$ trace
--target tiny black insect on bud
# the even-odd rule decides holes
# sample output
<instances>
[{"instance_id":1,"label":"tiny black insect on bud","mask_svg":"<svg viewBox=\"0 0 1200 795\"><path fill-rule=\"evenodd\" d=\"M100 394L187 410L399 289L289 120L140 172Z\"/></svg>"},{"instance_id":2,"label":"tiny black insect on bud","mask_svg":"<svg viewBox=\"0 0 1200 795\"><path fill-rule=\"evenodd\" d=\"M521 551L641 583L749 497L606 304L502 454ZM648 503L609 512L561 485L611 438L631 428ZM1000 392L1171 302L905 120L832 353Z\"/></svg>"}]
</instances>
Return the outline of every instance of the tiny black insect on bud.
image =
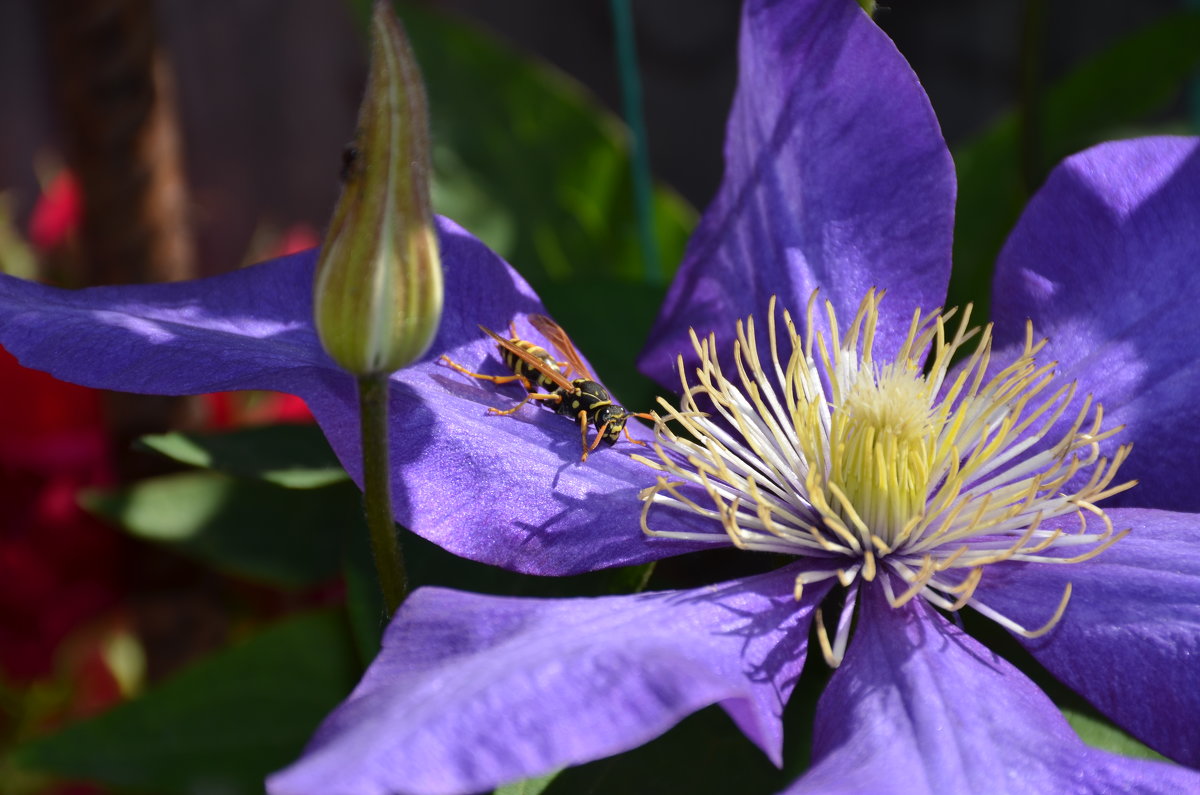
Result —
<instances>
[{"instance_id":1,"label":"tiny black insect on bud","mask_svg":"<svg viewBox=\"0 0 1200 795\"><path fill-rule=\"evenodd\" d=\"M343 183L350 181L352 177L356 175L361 165L361 151L352 143L345 146L342 152L340 178Z\"/></svg>"}]
</instances>

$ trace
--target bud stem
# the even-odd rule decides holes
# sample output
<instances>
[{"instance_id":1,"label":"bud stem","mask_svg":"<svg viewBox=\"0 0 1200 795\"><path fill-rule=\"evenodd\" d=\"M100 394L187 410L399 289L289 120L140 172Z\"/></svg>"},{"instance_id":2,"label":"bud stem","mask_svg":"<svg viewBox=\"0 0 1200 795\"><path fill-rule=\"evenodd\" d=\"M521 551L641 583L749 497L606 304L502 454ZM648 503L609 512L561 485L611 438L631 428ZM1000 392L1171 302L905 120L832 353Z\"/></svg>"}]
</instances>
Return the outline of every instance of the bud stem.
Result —
<instances>
[{"instance_id":1,"label":"bud stem","mask_svg":"<svg viewBox=\"0 0 1200 795\"><path fill-rule=\"evenodd\" d=\"M390 482L388 422L389 382L388 374L359 375L358 383L363 462L363 481L365 512L374 560L388 619L407 595L407 576L392 510Z\"/></svg>"}]
</instances>

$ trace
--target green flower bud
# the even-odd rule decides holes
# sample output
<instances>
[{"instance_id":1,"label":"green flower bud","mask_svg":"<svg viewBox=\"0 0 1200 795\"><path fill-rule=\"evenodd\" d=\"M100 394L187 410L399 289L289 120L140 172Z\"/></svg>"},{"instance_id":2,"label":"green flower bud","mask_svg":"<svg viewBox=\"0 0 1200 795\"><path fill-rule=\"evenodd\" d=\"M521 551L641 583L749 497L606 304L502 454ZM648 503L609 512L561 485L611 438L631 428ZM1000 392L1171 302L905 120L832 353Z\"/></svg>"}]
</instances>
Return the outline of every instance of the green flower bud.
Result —
<instances>
[{"instance_id":1,"label":"green flower bud","mask_svg":"<svg viewBox=\"0 0 1200 795\"><path fill-rule=\"evenodd\" d=\"M370 71L353 147L347 149L343 171L343 188L318 260L314 292L315 324L323 347L341 367L357 375L388 373L413 362L430 347L440 321L443 301L443 279L430 199L431 164L426 99L420 73L405 35L386 2L376 2L371 23Z\"/></svg>"}]
</instances>

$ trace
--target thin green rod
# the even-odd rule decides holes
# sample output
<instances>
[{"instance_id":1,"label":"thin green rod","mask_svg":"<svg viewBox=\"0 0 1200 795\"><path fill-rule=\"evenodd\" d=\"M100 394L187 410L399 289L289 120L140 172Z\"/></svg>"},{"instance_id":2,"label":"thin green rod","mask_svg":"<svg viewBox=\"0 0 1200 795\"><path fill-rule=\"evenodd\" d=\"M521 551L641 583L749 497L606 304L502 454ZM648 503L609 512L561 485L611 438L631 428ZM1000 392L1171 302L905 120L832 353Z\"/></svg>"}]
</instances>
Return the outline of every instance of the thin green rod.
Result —
<instances>
[{"instance_id":1,"label":"thin green rod","mask_svg":"<svg viewBox=\"0 0 1200 795\"><path fill-rule=\"evenodd\" d=\"M365 510L374 562L389 619L406 596L407 576L393 515L390 490L388 436L388 374L359 376L358 381L363 458L363 481Z\"/></svg>"},{"instance_id":2,"label":"thin green rod","mask_svg":"<svg viewBox=\"0 0 1200 795\"><path fill-rule=\"evenodd\" d=\"M639 241L643 257L645 281L651 284L661 284L664 278L660 254L655 233L654 211L647 134L643 115L641 86L635 46L633 20L630 0L610 0L619 78L621 87L623 114L632 136L632 150L631 167Z\"/></svg>"}]
</instances>

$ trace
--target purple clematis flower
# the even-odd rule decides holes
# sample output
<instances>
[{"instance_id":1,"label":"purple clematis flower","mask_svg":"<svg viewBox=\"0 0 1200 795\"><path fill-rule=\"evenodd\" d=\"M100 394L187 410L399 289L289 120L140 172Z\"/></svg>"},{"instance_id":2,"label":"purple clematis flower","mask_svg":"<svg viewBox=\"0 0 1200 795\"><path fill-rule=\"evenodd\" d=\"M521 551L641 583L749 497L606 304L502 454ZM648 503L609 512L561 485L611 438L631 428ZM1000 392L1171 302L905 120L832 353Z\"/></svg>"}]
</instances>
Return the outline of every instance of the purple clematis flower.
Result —
<instances>
[{"instance_id":1,"label":"purple clematis flower","mask_svg":"<svg viewBox=\"0 0 1200 795\"><path fill-rule=\"evenodd\" d=\"M1200 774L1180 766L1124 758L1084 746L1049 699L1022 674L931 609L971 604L1016 632L1036 659L1128 731L1181 765L1200 765L1200 502L1193 439L1200 435L1200 327L1193 308L1200 302L1200 142L1152 138L1099 146L1060 165L1027 209L997 263L994 335L972 333L938 310L949 276L954 187L952 163L918 80L884 34L850 1L751 2L742 18L740 83L729 123L724 185L693 239L641 365L665 383L691 383L677 419L632 432L654 450L623 443L579 463L579 428L536 406L505 419L486 415L498 391L438 364L441 353L472 368L503 372L477 323L540 340L525 318L543 308L509 266L452 222L440 221L447 302L430 356L393 376L393 465L398 521L455 553L527 573L559 575L650 561L722 543L791 554L796 561L776 571L688 591L570 600L506 599L431 588L414 592L388 627L382 651L354 693L324 722L302 759L268 781L272 793L466 793L626 750L655 737L698 708L717 703L777 765L782 759L781 713L805 660L812 621L839 580L847 603L831 634L818 622L822 653L839 666L818 705L812 767L788 792L979 791L1185 791L1200 788ZM66 292L5 278L0 281L0 342L28 365L95 387L164 394L273 388L303 396L352 476L359 473L354 383L324 356L311 327L312 252L199 282ZM732 344L737 323L757 314L756 333ZM969 341L981 344L963 366L949 362ZM771 302L797 317L794 333Z\"/></svg>"}]
</instances>

